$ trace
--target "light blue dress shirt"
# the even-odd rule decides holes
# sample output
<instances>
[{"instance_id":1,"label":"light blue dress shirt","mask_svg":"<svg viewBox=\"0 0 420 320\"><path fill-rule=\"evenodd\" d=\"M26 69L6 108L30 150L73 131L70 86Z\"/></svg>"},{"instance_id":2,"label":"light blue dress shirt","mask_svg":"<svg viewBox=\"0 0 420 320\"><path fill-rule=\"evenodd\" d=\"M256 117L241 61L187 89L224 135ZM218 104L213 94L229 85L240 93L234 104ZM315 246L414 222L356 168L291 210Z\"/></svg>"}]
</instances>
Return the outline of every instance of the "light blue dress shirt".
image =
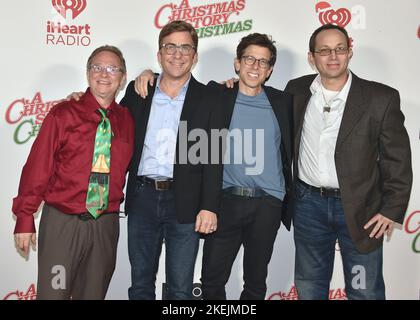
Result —
<instances>
[{"instance_id":1,"label":"light blue dress shirt","mask_svg":"<svg viewBox=\"0 0 420 320\"><path fill-rule=\"evenodd\" d=\"M190 79L185 83L176 97L172 99L160 89L161 73L156 82L156 87L152 101L151 109L149 118L141 160L139 164L138 173L139 176L147 176L153 178L173 178L173 166L175 162L177 138L179 124L185 98Z\"/></svg>"}]
</instances>

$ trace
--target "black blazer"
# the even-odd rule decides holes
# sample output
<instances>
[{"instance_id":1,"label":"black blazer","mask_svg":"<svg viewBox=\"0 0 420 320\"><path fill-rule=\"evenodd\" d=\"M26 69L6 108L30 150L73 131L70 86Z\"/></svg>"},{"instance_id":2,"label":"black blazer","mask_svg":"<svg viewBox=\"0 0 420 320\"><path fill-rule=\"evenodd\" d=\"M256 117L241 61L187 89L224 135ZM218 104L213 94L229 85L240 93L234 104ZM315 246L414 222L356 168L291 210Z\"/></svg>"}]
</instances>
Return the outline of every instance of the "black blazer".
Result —
<instances>
[{"instance_id":1,"label":"black blazer","mask_svg":"<svg viewBox=\"0 0 420 320\"><path fill-rule=\"evenodd\" d=\"M217 204L215 172L215 166L213 166L201 163L197 164L192 164L185 153L180 156L179 143L180 136L178 132L176 151L176 160L173 173L176 210L177 218L179 223L194 223L196 216L201 209L207 210L217 213ZM141 159L143 148L155 87L149 86L148 90L149 94L145 99L141 98L135 91L134 86L134 80L128 84L125 95L119 104L129 108L134 120L135 126L135 147L133 157L129 167L129 174L126 194L125 211L128 212L135 196L136 182L139 164ZM194 129L201 129L209 131L209 120L212 106L206 86L196 80L191 76L181 114L180 121L187 121L187 133ZM187 151L197 142L194 141L187 141ZM181 164L178 159L187 159L187 164Z\"/></svg>"},{"instance_id":2,"label":"black blazer","mask_svg":"<svg viewBox=\"0 0 420 320\"><path fill-rule=\"evenodd\" d=\"M288 210L287 205L289 196L292 189L292 171L291 167L292 159L293 142L292 138L293 124L293 101L292 96L281 91L268 86L262 86L269 100L279 124L281 132L281 143L280 148L282 156L283 166L283 173L285 181L286 193L283 203L283 211L278 213L282 215L282 221L288 230L290 230L291 220L291 210ZM211 90L215 90L214 92L218 92L218 101L216 106L212 115L212 127L221 127L229 129L234 108L239 89L239 84L235 83L234 89L230 89L213 81L211 81L208 85ZM223 164L218 167L219 190L218 197L220 202L223 176ZM213 93L213 97L216 95Z\"/></svg>"},{"instance_id":3,"label":"black blazer","mask_svg":"<svg viewBox=\"0 0 420 320\"><path fill-rule=\"evenodd\" d=\"M398 91L383 84L362 79L352 73L352 81L337 139L335 150L335 161L345 218L351 237L360 252L366 253L376 249L382 244L383 239L372 239L368 237L372 229L364 230L363 226L378 212L395 222L402 223L409 199L412 182L411 154L409 139L404 124L404 116L400 109L400 100ZM298 177L298 157L304 117L308 103L311 97L310 86L317 75L309 75L289 81L285 90L294 95L295 144L294 175Z\"/></svg>"}]
</instances>

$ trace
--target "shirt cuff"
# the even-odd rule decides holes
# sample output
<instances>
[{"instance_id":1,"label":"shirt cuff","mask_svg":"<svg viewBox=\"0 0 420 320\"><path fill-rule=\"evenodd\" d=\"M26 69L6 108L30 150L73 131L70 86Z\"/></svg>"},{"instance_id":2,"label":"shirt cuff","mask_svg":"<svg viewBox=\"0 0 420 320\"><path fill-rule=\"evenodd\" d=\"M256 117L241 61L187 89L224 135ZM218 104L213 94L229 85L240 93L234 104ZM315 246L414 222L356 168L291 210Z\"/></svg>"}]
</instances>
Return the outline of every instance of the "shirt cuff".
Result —
<instances>
[{"instance_id":1,"label":"shirt cuff","mask_svg":"<svg viewBox=\"0 0 420 320\"><path fill-rule=\"evenodd\" d=\"M34 233L36 232L34 220L34 218L31 214L31 216L18 217L16 221L15 230L14 229L14 234L19 233Z\"/></svg>"}]
</instances>

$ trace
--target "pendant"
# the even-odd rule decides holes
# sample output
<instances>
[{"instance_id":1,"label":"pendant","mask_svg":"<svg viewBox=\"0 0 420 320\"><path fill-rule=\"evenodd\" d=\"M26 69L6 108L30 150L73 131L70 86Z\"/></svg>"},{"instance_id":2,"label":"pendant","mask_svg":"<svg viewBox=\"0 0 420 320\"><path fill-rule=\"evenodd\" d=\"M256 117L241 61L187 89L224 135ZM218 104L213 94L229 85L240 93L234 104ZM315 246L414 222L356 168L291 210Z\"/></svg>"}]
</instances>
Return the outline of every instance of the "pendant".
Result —
<instances>
[{"instance_id":1,"label":"pendant","mask_svg":"<svg viewBox=\"0 0 420 320\"><path fill-rule=\"evenodd\" d=\"M323 111L324 112L330 112L331 108L331 107L327 105L328 106L324 106Z\"/></svg>"}]
</instances>

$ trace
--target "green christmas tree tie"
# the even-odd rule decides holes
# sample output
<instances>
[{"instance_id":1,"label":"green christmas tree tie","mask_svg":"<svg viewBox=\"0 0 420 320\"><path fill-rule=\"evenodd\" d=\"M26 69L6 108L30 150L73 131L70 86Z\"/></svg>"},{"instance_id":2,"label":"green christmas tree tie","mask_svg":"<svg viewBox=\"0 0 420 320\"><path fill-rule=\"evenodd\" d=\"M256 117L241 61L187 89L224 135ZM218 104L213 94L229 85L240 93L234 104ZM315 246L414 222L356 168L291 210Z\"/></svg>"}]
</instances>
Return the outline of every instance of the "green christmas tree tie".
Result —
<instances>
[{"instance_id":1,"label":"green christmas tree tie","mask_svg":"<svg viewBox=\"0 0 420 320\"><path fill-rule=\"evenodd\" d=\"M87 194L86 205L87 210L95 219L99 217L101 213L105 211L108 208L109 192L110 156L112 132L110 122L106 115L106 111L102 109L98 109L98 110L102 117L101 121L98 126L96 132L92 166Z\"/></svg>"}]
</instances>

